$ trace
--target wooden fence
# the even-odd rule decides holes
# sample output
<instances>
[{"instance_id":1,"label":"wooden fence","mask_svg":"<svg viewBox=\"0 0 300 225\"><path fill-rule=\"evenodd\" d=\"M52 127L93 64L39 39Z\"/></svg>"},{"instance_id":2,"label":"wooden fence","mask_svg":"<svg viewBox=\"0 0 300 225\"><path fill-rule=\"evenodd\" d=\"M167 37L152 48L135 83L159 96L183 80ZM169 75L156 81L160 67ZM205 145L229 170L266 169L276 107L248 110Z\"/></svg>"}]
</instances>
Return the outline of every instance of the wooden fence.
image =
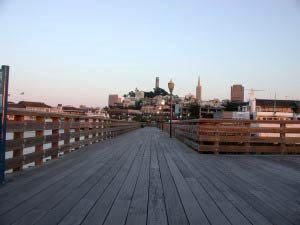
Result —
<instances>
[{"instance_id":1,"label":"wooden fence","mask_svg":"<svg viewBox=\"0 0 300 225\"><path fill-rule=\"evenodd\" d=\"M140 127L140 123L105 119L100 117L52 113L31 112L24 110L16 110L10 109L8 112L7 132L6 151L6 171L21 171L27 164L40 165L47 160L55 159L62 155L84 146L98 142L103 140L112 138L123 133L125 133Z\"/></svg>"},{"instance_id":2,"label":"wooden fence","mask_svg":"<svg viewBox=\"0 0 300 225\"><path fill-rule=\"evenodd\" d=\"M244 153L253 154L257 153L274 154L300 154L300 121L279 121L257 120L229 120L207 119L202 119L200 120L176 121L173 125L173 130L174 136L193 148L202 153ZM169 124L164 124L164 130L169 133Z\"/></svg>"}]
</instances>

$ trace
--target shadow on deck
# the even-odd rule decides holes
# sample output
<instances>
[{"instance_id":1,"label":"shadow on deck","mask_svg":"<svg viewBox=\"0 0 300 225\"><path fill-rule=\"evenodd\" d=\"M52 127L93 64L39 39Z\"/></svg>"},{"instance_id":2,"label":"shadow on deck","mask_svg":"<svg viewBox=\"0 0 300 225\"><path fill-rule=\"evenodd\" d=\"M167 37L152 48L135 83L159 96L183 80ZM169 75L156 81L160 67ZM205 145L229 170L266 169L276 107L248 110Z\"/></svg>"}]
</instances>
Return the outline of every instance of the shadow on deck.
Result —
<instances>
[{"instance_id":1,"label":"shadow on deck","mask_svg":"<svg viewBox=\"0 0 300 225\"><path fill-rule=\"evenodd\" d=\"M146 128L137 130L110 140L88 146L71 154L64 156L62 160L56 160L36 169L11 177L8 183L0 188L0 224L37 224L41 225L52 224L96 224L115 225L172 224L185 225L214 224L218 225L241 224L300 224L300 156L289 156L201 155L185 146L175 139L169 139L168 136L155 128Z\"/></svg>"}]
</instances>

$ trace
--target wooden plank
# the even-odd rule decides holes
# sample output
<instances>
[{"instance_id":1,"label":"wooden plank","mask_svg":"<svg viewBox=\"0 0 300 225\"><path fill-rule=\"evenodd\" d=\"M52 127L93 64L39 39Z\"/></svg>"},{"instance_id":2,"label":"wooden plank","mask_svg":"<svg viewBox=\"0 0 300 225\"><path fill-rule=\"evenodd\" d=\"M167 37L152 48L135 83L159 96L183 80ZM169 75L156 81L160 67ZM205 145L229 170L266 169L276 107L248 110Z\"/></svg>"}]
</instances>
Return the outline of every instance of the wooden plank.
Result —
<instances>
[{"instance_id":1,"label":"wooden plank","mask_svg":"<svg viewBox=\"0 0 300 225\"><path fill-rule=\"evenodd\" d=\"M208 225L209 223L206 217L198 203L193 194L189 188L182 175L171 158L168 153L165 153L164 155L172 175L179 194L181 198L181 201L183 206L190 225L206 224ZM169 148L165 144L164 148Z\"/></svg>"},{"instance_id":2,"label":"wooden plank","mask_svg":"<svg viewBox=\"0 0 300 225\"><path fill-rule=\"evenodd\" d=\"M299 205L294 200L294 196L299 196L300 194L299 188L296 190L297 182L280 179L280 176L269 176L269 172L264 171L266 166L259 168L253 168L250 175L247 169L243 169L235 176L245 181L252 190L251 191L256 197L260 199L266 203L272 208L279 211L279 214L285 216L290 220L294 222L300 221L300 217L299 213L300 209ZM249 179L245 180L244 177L249 177ZM280 171L276 173L280 175ZM246 163L244 161L243 165ZM248 181L251 180L251 183ZM295 189L292 187L295 186Z\"/></svg>"},{"instance_id":3,"label":"wooden plank","mask_svg":"<svg viewBox=\"0 0 300 225\"><path fill-rule=\"evenodd\" d=\"M40 204L33 210L25 216L20 220L18 222L20 225L26 223L23 221L30 221L29 225L42 218L49 211L57 205L63 203L68 200L68 196L77 191L83 186L84 186L88 183L92 184L99 181L103 175L107 173L116 163L126 156L124 149L123 150L121 146L116 153L117 154L112 154L111 150L107 157L103 157L99 160L98 160L96 165L91 164L91 162L87 160L86 164L90 170L92 169L92 172L90 176L85 175L85 176L78 172L75 175L78 177L75 179L58 192L54 194ZM38 217L32 217L37 211L40 212ZM96 168L102 164L103 166L97 171L92 168ZM82 183L81 180L85 180ZM79 196L78 192L77 193Z\"/></svg>"},{"instance_id":4,"label":"wooden plank","mask_svg":"<svg viewBox=\"0 0 300 225\"><path fill-rule=\"evenodd\" d=\"M82 221L89 209L93 207L92 201L96 202L97 199L95 198L96 194L101 195L120 168L125 163L128 158L128 156L124 150L124 144L121 148L122 156L117 159L115 158L111 160L108 164L104 166L101 171L95 174L92 179L84 184L78 189L73 190L69 193L65 192L56 197L63 199L59 206L56 204L57 200L52 201L49 205L49 202L45 203L43 207L44 211L43 213L45 214L51 209L58 212L59 219L55 221L51 220L51 224L64 218L62 222L67 223L72 222L72 224L78 224ZM87 185L91 187L91 190L86 189ZM77 204L76 202L77 198L81 200ZM57 206L54 208L52 207Z\"/></svg>"},{"instance_id":5,"label":"wooden plank","mask_svg":"<svg viewBox=\"0 0 300 225\"><path fill-rule=\"evenodd\" d=\"M206 191L207 187L206 183L207 184L209 180L205 177L201 177L200 170L204 173L203 168L199 169L193 165L190 158L196 159L198 157L202 157L190 150L185 146L178 142L173 144L172 149L174 150L169 152L172 153L175 162L180 170L185 171L183 174L188 174L187 179L188 183L193 191L194 194L198 199L200 206L202 203L202 207L211 224L227 224L229 219L230 224L237 224L244 221L239 218L239 216L236 218L228 217L236 214L229 214L225 211L222 211L223 207L214 198L209 191ZM239 210L243 210L247 205L243 205ZM255 216L257 215L257 212L254 212ZM249 214L252 214L251 210ZM222 190L219 191L222 193ZM266 220L262 220L263 222Z\"/></svg>"},{"instance_id":6,"label":"wooden plank","mask_svg":"<svg viewBox=\"0 0 300 225\"><path fill-rule=\"evenodd\" d=\"M49 161L45 166L30 170L25 172L20 175L16 174L9 174L7 177L7 183L0 188L0 199L7 200L12 197L14 198L23 193L23 192L32 191L33 188L37 188L41 184L54 177L58 174L65 170L73 165L79 164L82 161L86 160L88 161L93 158L98 154L101 154L107 151L111 151L112 144L120 142L120 144L127 139L128 135L133 135L131 134L127 134L120 136L115 140L107 140L103 142L88 146L81 150L82 151L77 151L70 155L65 155L62 157L63 163L59 160L57 161ZM88 154L81 154L86 151L87 150L91 152ZM22 192L19 191L19 188L22 188Z\"/></svg>"},{"instance_id":7,"label":"wooden plank","mask_svg":"<svg viewBox=\"0 0 300 225\"><path fill-rule=\"evenodd\" d=\"M167 218L165 202L163 188L162 184L161 175L158 159L157 153L158 147L157 142L158 136L155 132L151 141L151 152L150 175L149 197L148 206L148 212L147 225L163 225L168 224L168 220Z\"/></svg>"},{"instance_id":8,"label":"wooden plank","mask_svg":"<svg viewBox=\"0 0 300 225\"><path fill-rule=\"evenodd\" d=\"M166 209L169 224L178 225L190 224L189 223L186 215L177 189L170 171L167 165L166 159L164 157L162 151L164 151L163 147L162 147L158 145L156 149L158 156L159 165L161 173L163 187L165 199ZM163 140L164 139L160 139L159 142Z\"/></svg>"},{"instance_id":9,"label":"wooden plank","mask_svg":"<svg viewBox=\"0 0 300 225\"><path fill-rule=\"evenodd\" d=\"M178 151L182 151L179 149L180 145L176 144L175 143L172 147L173 151L168 151L172 156L172 157L178 168L181 172L183 176L190 188L198 202L205 215L208 219L210 224L215 225L223 224L224 225L229 225L230 223L229 222L222 212L218 207L214 201L205 190L201 184L197 181L198 174L196 173L196 169L190 165L190 162L185 159L180 157L179 153L176 152Z\"/></svg>"},{"instance_id":10,"label":"wooden plank","mask_svg":"<svg viewBox=\"0 0 300 225\"><path fill-rule=\"evenodd\" d=\"M169 139L167 135L154 128L146 128L107 141L85 147L73 154L64 156L65 160L58 160L41 167L37 170L31 170L23 172L6 185L0 188L0 213L0 224L72 224L139 224L198 224L205 220L211 224L259 224L263 225L278 224L298 224L300 207L297 201L300 190L299 170L300 166L299 157L291 156L282 157L278 156L247 156L199 155L175 139ZM76 144L83 145L85 141L80 141ZM140 151L138 147L140 142L143 147Z\"/></svg>"},{"instance_id":11,"label":"wooden plank","mask_svg":"<svg viewBox=\"0 0 300 225\"><path fill-rule=\"evenodd\" d=\"M145 141L139 150L139 151L136 158L134 163L131 168L126 179L111 208L108 215L103 224L106 225L125 224L130 205L133 197L134 191L136 188L137 183L142 163L142 160L145 150L148 146L145 146ZM147 205L147 200L142 204Z\"/></svg>"},{"instance_id":12,"label":"wooden plank","mask_svg":"<svg viewBox=\"0 0 300 225\"><path fill-rule=\"evenodd\" d=\"M81 151L74 155L78 156L76 161L71 160L66 162L61 163L59 167L55 167L54 170L50 170L51 167L47 166L45 169L45 173L40 174L36 173L36 182L33 182L34 177L31 177L27 180L19 180L22 182L17 185L14 192L12 188L9 184L3 188L8 191L2 191L0 196L4 200L14 201L16 205L37 193L46 188L57 181L59 177L64 178L64 176L68 175L68 171L72 172L73 169L80 168L81 165L84 165L85 160L89 161L98 158L96 157L101 157L102 153L107 152L111 152L111 145L109 148L110 142L109 140L104 146L103 152L97 149L103 144L98 144L91 146L86 147L86 150L91 149L93 154L84 154L83 156ZM8 206L0 205L0 214ZM69 158L73 159L72 155L64 158ZM20 186L24 191L20 192L19 190ZM15 183L11 183L13 187ZM49 164L52 165L58 165L56 164ZM20 199L20 201L17 200Z\"/></svg>"},{"instance_id":13,"label":"wooden plank","mask_svg":"<svg viewBox=\"0 0 300 225\"><path fill-rule=\"evenodd\" d=\"M148 201L150 188L149 187L149 179L150 181L149 172L150 163L151 149L150 149L152 134L151 136L147 136L147 139L145 139L143 144L143 148L145 148L145 152L143 158L142 165L140 171L139 176L134 192L126 220L126 224L129 225L146 225L147 223L147 213L148 209L147 205L149 205Z\"/></svg>"},{"instance_id":14,"label":"wooden plank","mask_svg":"<svg viewBox=\"0 0 300 225\"><path fill-rule=\"evenodd\" d=\"M233 191L227 186L223 183L216 180L217 179L213 176L206 177L205 178L212 181L216 186L224 195L231 203L237 207L244 216L247 217L252 224L268 225L272 224L262 215L248 204ZM213 213L209 210L208 214L209 213L212 214L210 217L210 222L215 221L215 224L224 224L219 222L214 220L217 218L213 217Z\"/></svg>"},{"instance_id":15,"label":"wooden plank","mask_svg":"<svg viewBox=\"0 0 300 225\"><path fill-rule=\"evenodd\" d=\"M59 204L49 211L48 210L47 214L37 221L37 224L46 224L44 225L53 224L57 224L60 222L69 224L72 221L74 221L74 225L78 221L83 219L85 214L90 209L87 207L92 205L90 197L88 198L84 197L95 187L99 187L99 185L95 185L101 183L102 177L106 178L104 184L104 189L118 171L120 171L120 166L114 166L111 173L107 173L106 169L98 174L95 174L93 179L85 183L69 195ZM128 160L126 161L125 165L130 165L133 159L127 156ZM120 162L121 166L123 165L124 161ZM73 216L68 216L70 212ZM92 198L96 200L94 195ZM86 207L82 207L84 203ZM132 152L135 154L135 151ZM126 172L126 168L124 171ZM71 217L71 221L69 220ZM128 155L131 156L131 154ZM109 178L106 177L109 176Z\"/></svg>"},{"instance_id":16,"label":"wooden plank","mask_svg":"<svg viewBox=\"0 0 300 225\"><path fill-rule=\"evenodd\" d=\"M80 224L102 224L104 223L109 212L124 183L132 166L134 166L136 169L140 162L134 159L136 159L137 153L141 154L140 149L141 144L137 144L137 147L135 151L131 151L135 154L130 156L129 159L123 167L118 174L113 180L113 181L93 206L93 207L89 212L82 223ZM91 200L96 198L97 200L97 196L91 196L89 200Z\"/></svg>"},{"instance_id":17,"label":"wooden plank","mask_svg":"<svg viewBox=\"0 0 300 225\"><path fill-rule=\"evenodd\" d=\"M207 165L204 163L199 163L199 161L198 160L198 164L202 165L202 169L204 167L207 171L209 167L211 171L215 171L210 175L215 177L219 178L218 179L226 184L231 187L234 191L236 193L245 200L249 204L259 212L260 212L272 223L286 224L290 224L291 223L276 212L262 200L258 198L249 191L249 185L247 185L241 182L236 182L236 178L227 174L223 172L227 170L226 167L220 167L222 166L218 163L218 167L212 168L211 169L211 165Z\"/></svg>"},{"instance_id":18,"label":"wooden plank","mask_svg":"<svg viewBox=\"0 0 300 225\"><path fill-rule=\"evenodd\" d=\"M78 170L77 170L64 179L59 182L55 183L45 190L33 196L29 199L17 205L17 207L7 213L2 217L2 221L5 221L5 223L9 224L28 212L34 207L38 207L38 209L42 209L46 206L52 205L60 201L63 196L64 198L70 193L78 186L83 183L85 183L96 177L105 171L105 164L108 160L112 161L108 165L112 166L116 159L115 155L118 156L119 154L117 150L117 155L112 153L111 151L109 155L104 155L100 158L95 157L94 159L87 162L85 162L84 166ZM40 214L40 216L44 216L45 212ZM97 176L93 176L96 172ZM37 219L36 217L31 219ZM50 209L47 207L48 211ZM29 220L25 217L27 221Z\"/></svg>"},{"instance_id":19,"label":"wooden plank","mask_svg":"<svg viewBox=\"0 0 300 225\"><path fill-rule=\"evenodd\" d=\"M222 192L216 189L216 187L205 178L201 177L200 178L197 174L197 179L204 189L209 195L217 205L218 207L230 222L232 224L250 224L248 220L240 213L230 201L223 196ZM197 154L184 154L185 157L189 156L188 160L189 164L192 163L194 167L196 167L197 168L199 163L194 164L192 157L197 156ZM194 168L193 171L197 171ZM203 170L203 168L200 169Z\"/></svg>"}]
</instances>

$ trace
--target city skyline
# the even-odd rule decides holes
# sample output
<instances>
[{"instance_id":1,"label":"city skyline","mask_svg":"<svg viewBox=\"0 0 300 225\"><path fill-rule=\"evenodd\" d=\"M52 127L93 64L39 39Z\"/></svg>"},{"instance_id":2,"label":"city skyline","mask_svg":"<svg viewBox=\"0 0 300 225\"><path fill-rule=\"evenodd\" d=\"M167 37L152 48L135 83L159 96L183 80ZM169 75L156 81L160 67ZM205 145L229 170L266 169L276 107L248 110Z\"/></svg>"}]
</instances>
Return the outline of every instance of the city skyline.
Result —
<instances>
[{"instance_id":1,"label":"city skyline","mask_svg":"<svg viewBox=\"0 0 300 225\"><path fill-rule=\"evenodd\" d=\"M145 92L154 90L156 86L153 86L153 80L148 84L143 86L149 86L149 89L142 89L135 85L131 86L135 88L125 90L125 92L120 92L114 91L110 92L105 95L103 105L96 102L92 102L91 104L86 104L86 102L78 102L74 104L68 102L67 98L65 102L63 101L58 101L54 100L54 101L49 100L47 96L42 97L40 96L29 96L24 92L16 92L10 91L9 96L9 101L17 102L22 101L31 101L44 102L49 104L52 106L57 106L58 104L78 106L83 105L94 107L103 107L108 106L107 101L107 97L110 95L117 95L121 98L130 91L134 91L137 87L139 91L143 91ZM263 92L258 92L255 97L263 99L280 99L299 100L299 98L291 98L287 95L283 96L278 96L278 92L274 92L274 93L263 90ZM218 96L214 96L208 97L203 91L203 82L204 81L200 80L201 84L201 100L206 101L215 99L224 100L231 100L231 89L233 85L240 85L236 83L233 83L228 86L227 95L223 98ZM180 91L175 89L174 94L180 97L184 97L190 95L196 96L197 92L196 88L198 83L194 83L194 88L190 88L188 92ZM244 94L244 100L247 102L250 98L251 93L250 89L245 89ZM167 85L163 85L167 87L160 87L168 91ZM178 92L182 93L184 94L178 94ZM153 78L157 78L155 75ZM177 85L175 82L175 88ZM204 90L206 89L204 85ZM199 80L199 76L198 78L197 80ZM151 85L152 83L152 87L150 87Z\"/></svg>"},{"instance_id":2,"label":"city skyline","mask_svg":"<svg viewBox=\"0 0 300 225\"><path fill-rule=\"evenodd\" d=\"M300 66L298 62L300 55L300 13L300 5L298 1L288 1L270 0L245 2L229 1L218 3L211 1L166 2L154 1L146 5L136 1L129 3L112 1L104 3L93 1L80 2L68 1L0 1L0 25L6 29L0 37L0 62L11 67L10 87L11 99L41 101L53 105L57 104L103 106L107 105L107 95L115 93L121 95L137 88L148 91L153 90L153 81L156 76L160 76L160 86L167 90L167 83L172 77L175 83L174 93L183 96L189 93L194 93L198 75L201 77L203 99L230 99L230 87L236 83L241 83L247 89L261 89L266 91L257 94L261 98L274 98L276 92L277 99L300 99L299 82ZM245 100L249 94L245 91Z\"/></svg>"}]
</instances>

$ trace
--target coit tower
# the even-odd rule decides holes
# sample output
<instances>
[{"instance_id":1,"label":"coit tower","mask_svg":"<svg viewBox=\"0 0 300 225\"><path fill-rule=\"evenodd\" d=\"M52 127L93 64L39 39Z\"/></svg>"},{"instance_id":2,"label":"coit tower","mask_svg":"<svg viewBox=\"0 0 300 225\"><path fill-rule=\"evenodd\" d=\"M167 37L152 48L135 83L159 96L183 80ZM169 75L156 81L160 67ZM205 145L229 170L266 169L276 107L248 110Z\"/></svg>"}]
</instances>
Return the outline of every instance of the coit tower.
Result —
<instances>
[{"instance_id":1,"label":"coit tower","mask_svg":"<svg viewBox=\"0 0 300 225\"><path fill-rule=\"evenodd\" d=\"M156 77L155 88L156 89L160 88L159 87L159 77Z\"/></svg>"}]
</instances>

